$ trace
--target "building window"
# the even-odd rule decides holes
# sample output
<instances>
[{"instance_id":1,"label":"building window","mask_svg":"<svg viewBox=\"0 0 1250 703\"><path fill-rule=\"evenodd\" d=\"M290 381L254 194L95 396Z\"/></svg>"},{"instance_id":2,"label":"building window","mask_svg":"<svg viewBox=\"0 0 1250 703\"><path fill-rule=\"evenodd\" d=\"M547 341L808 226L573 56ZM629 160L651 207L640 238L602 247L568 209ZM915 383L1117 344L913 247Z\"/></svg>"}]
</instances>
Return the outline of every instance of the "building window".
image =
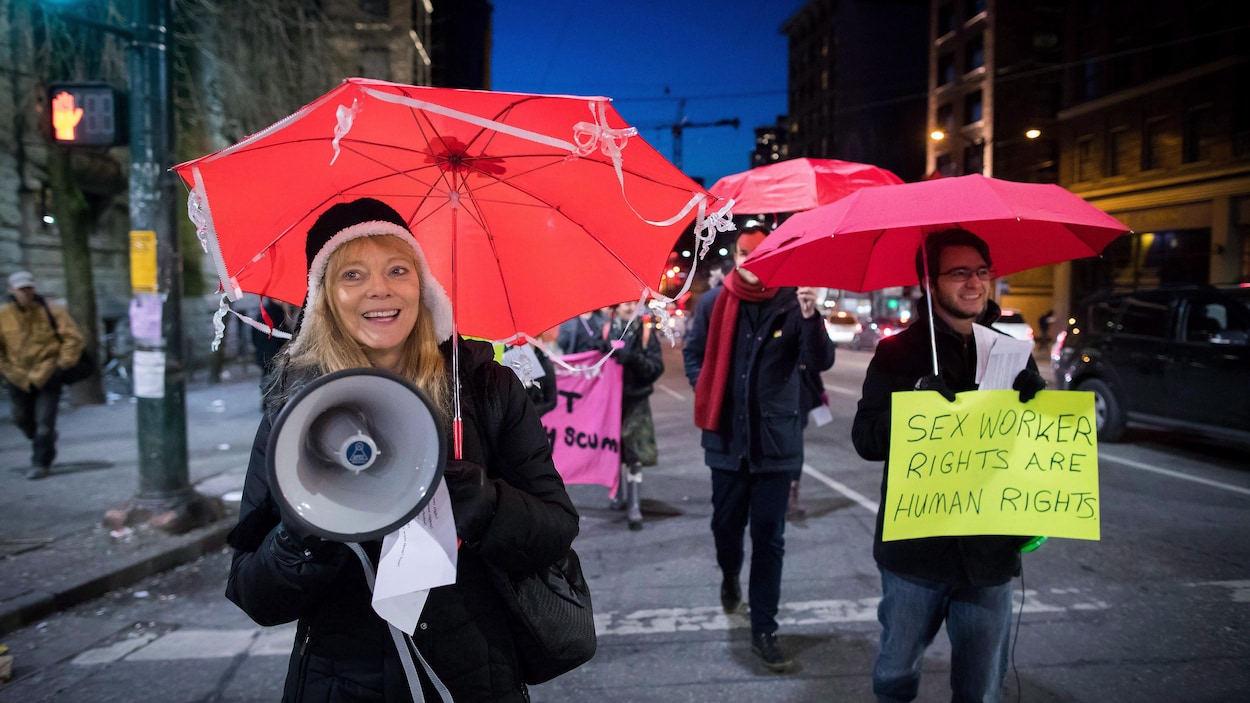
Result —
<instances>
[{"instance_id":1,"label":"building window","mask_svg":"<svg viewBox=\"0 0 1250 703\"><path fill-rule=\"evenodd\" d=\"M979 142L967 145L964 150L964 174L979 174L984 173L984 144Z\"/></svg>"},{"instance_id":2,"label":"building window","mask_svg":"<svg viewBox=\"0 0 1250 703\"><path fill-rule=\"evenodd\" d=\"M391 80L388 49L382 48L366 48L361 51L361 75L364 77L387 81Z\"/></svg>"},{"instance_id":3,"label":"building window","mask_svg":"<svg viewBox=\"0 0 1250 703\"><path fill-rule=\"evenodd\" d=\"M1108 176L1115 176L1127 175L1131 158L1131 147L1129 130L1125 127L1118 127L1111 130L1108 137Z\"/></svg>"},{"instance_id":4,"label":"building window","mask_svg":"<svg viewBox=\"0 0 1250 703\"><path fill-rule=\"evenodd\" d=\"M385 20L389 19L390 10L389 9L389 0L358 0L358 8L365 14L371 17Z\"/></svg>"},{"instance_id":5,"label":"building window","mask_svg":"<svg viewBox=\"0 0 1250 703\"><path fill-rule=\"evenodd\" d=\"M1182 147L1183 163L1191 163L1210 160L1213 156L1212 152L1215 141L1214 112L1210 105L1204 105L1189 109L1186 115L1185 127Z\"/></svg>"},{"instance_id":6,"label":"building window","mask_svg":"<svg viewBox=\"0 0 1250 703\"><path fill-rule=\"evenodd\" d=\"M953 53L946 53L938 56L937 69L937 86L946 85L954 82L955 74L954 57Z\"/></svg>"},{"instance_id":7,"label":"building window","mask_svg":"<svg viewBox=\"0 0 1250 703\"><path fill-rule=\"evenodd\" d=\"M1243 157L1250 153L1250 95L1244 90L1233 91L1232 126L1232 152L1235 157ZM1249 79L1244 73L1239 73L1236 85L1246 85L1245 81Z\"/></svg>"},{"instance_id":8,"label":"building window","mask_svg":"<svg viewBox=\"0 0 1250 703\"><path fill-rule=\"evenodd\" d=\"M1166 151L1166 140L1165 133L1166 117L1155 117L1147 120L1143 128L1142 147L1142 170L1146 171L1161 168L1164 163L1164 158Z\"/></svg>"},{"instance_id":9,"label":"building window","mask_svg":"<svg viewBox=\"0 0 1250 703\"><path fill-rule=\"evenodd\" d=\"M1151 35L1146 61L1147 74L1151 76L1161 76L1171 72L1174 68L1176 52L1174 42L1175 33L1174 24L1175 20L1165 18L1165 13L1160 13L1156 18L1156 23L1151 30Z\"/></svg>"},{"instance_id":10,"label":"building window","mask_svg":"<svg viewBox=\"0 0 1250 703\"><path fill-rule=\"evenodd\" d=\"M940 6L937 13L937 36L940 37L955 30L955 13L953 3L948 2Z\"/></svg>"},{"instance_id":11,"label":"building window","mask_svg":"<svg viewBox=\"0 0 1250 703\"><path fill-rule=\"evenodd\" d=\"M1084 60L1082 65L1081 82L1081 94L1084 100L1090 100L1099 97L1097 60Z\"/></svg>"},{"instance_id":12,"label":"building window","mask_svg":"<svg viewBox=\"0 0 1250 703\"><path fill-rule=\"evenodd\" d=\"M966 71L971 71L984 66L984 39L983 35L978 35L967 42L965 49L966 60L965 61Z\"/></svg>"},{"instance_id":13,"label":"building window","mask_svg":"<svg viewBox=\"0 0 1250 703\"><path fill-rule=\"evenodd\" d=\"M981 121L983 117L982 112L982 92L979 90L966 94L965 101L964 124L970 124Z\"/></svg>"},{"instance_id":14,"label":"building window","mask_svg":"<svg viewBox=\"0 0 1250 703\"><path fill-rule=\"evenodd\" d=\"M956 175L953 160L949 152L937 155L935 163L935 170L942 176L947 177Z\"/></svg>"},{"instance_id":15,"label":"building window","mask_svg":"<svg viewBox=\"0 0 1250 703\"><path fill-rule=\"evenodd\" d=\"M1082 136L1077 139L1076 146L1076 181L1080 182L1093 180L1096 176L1096 165L1093 153L1093 140L1092 136Z\"/></svg>"},{"instance_id":16,"label":"building window","mask_svg":"<svg viewBox=\"0 0 1250 703\"><path fill-rule=\"evenodd\" d=\"M966 0L966 19L972 19L986 10L986 4L985 0Z\"/></svg>"},{"instance_id":17,"label":"building window","mask_svg":"<svg viewBox=\"0 0 1250 703\"><path fill-rule=\"evenodd\" d=\"M955 126L953 108L951 104L947 103L938 106L936 116L936 128L948 135L954 131Z\"/></svg>"}]
</instances>

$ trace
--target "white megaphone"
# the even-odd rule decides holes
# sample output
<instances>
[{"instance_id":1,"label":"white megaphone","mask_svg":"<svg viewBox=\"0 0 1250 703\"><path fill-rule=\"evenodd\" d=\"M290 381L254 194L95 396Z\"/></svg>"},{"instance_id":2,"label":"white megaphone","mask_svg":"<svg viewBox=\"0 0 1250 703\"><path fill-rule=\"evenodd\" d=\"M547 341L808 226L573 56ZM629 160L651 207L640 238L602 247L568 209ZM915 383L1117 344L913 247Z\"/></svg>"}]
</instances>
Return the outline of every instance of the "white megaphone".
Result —
<instances>
[{"instance_id":1,"label":"white megaphone","mask_svg":"<svg viewBox=\"0 0 1250 703\"><path fill-rule=\"evenodd\" d=\"M267 468L271 491L286 520L292 520L301 531L333 541L358 542L380 539L413 519L428 502L442 477L446 457L443 428L431 403L419 389L397 375L372 369L350 369L329 374L308 384L287 403L274 422L267 447Z\"/></svg>"}]
</instances>

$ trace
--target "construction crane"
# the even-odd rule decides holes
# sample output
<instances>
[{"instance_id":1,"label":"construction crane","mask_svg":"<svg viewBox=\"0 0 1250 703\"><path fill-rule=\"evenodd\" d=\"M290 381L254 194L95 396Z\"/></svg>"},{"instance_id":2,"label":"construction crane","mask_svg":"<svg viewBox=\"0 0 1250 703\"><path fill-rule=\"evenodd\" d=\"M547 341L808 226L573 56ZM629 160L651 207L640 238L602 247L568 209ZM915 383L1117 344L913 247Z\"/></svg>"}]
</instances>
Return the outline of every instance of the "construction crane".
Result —
<instances>
[{"instance_id":1,"label":"construction crane","mask_svg":"<svg viewBox=\"0 0 1250 703\"><path fill-rule=\"evenodd\" d=\"M737 129L740 124L739 118L726 118L710 122L689 122L685 114L686 98L680 98L678 102L677 121L672 124L656 125L657 129L670 129L673 136L673 149L672 162L680 171L683 166L682 139L684 130L691 128L726 126L731 126Z\"/></svg>"}]
</instances>

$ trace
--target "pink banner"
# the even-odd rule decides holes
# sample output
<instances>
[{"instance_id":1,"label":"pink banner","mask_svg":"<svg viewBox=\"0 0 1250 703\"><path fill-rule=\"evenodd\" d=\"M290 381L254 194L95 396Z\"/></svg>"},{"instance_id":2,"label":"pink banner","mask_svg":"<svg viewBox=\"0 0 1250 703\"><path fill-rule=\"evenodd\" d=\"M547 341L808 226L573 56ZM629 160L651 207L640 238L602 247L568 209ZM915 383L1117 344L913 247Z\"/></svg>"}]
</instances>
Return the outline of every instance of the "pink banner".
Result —
<instances>
[{"instance_id":1,"label":"pink banner","mask_svg":"<svg viewBox=\"0 0 1250 703\"><path fill-rule=\"evenodd\" d=\"M620 473L620 444L622 385L622 368L613 360L609 360L593 372L573 372L556 364L558 400L556 408L543 416L543 424L552 447L555 466L567 484L597 484L609 487L614 496L618 486ZM591 351L561 357L564 362L577 369L592 366L604 356L601 352Z\"/></svg>"}]
</instances>

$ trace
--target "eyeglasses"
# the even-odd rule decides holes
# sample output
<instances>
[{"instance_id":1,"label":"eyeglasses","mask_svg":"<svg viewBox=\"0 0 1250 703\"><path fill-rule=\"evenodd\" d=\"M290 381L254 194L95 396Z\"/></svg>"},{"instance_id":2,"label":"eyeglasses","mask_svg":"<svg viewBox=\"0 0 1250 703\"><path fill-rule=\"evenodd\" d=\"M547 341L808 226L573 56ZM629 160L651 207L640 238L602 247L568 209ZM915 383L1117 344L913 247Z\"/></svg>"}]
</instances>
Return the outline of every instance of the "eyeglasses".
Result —
<instances>
[{"instance_id":1,"label":"eyeglasses","mask_svg":"<svg viewBox=\"0 0 1250 703\"><path fill-rule=\"evenodd\" d=\"M966 282L971 279L974 275L981 281L986 281L995 277L995 270L987 266L983 266L975 269L964 267L958 267L941 273L938 275L948 277L958 282Z\"/></svg>"}]
</instances>

